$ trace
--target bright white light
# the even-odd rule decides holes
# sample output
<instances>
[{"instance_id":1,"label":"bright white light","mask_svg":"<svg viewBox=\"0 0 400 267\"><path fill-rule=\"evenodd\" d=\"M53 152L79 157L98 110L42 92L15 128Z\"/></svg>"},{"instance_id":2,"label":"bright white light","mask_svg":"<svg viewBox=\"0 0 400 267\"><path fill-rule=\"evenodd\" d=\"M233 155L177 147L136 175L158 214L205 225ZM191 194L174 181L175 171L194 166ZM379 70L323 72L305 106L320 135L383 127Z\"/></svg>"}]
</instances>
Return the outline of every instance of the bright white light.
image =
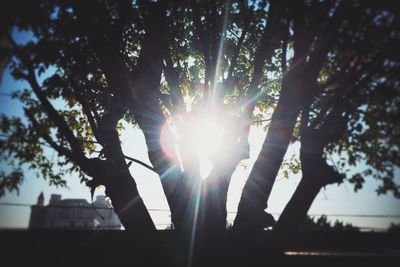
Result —
<instances>
[{"instance_id":1,"label":"bright white light","mask_svg":"<svg viewBox=\"0 0 400 267\"><path fill-rule=\"evenodd\" d=\"M200 176L204 179L208 177L213 167L212 161L216 159L221 162L222 157L228 157L222 153L222 148L226 143L227 136L225 127L229 125L216 114L195 114L190 112L183 115L178 115L170 120L170 122L162 127L161 138L162 147L165 153L170 157L176 159L179 163L182 171L187 171L183 168L190 167L196 167L199 163Z\"/></svg>"},{"instance_id":2,"label":"bright white light","mask_svg":"<svg viewBox=\"0 0 400 267\"><path fill-rule=\"evenodd\" d=\"M200 118L193 122L191 130L192 144L190 149L197 153L209 156L214 155L217 151L221 143L224 132L224 129L215 122L208 118Z\"/></svg>"},{"instance_id":3,"label":"bright white light","mask_svg":"<svg viewBox=\"0 0 400 267\"><path fill-rule=\"evenodd\" d=\"M199 161L200 175L204 179L209 175L211 171L213 166L211 161L211 157L215 156L220 148L225 134L224 129L218 122L208 117L194 117L192 121L188 124L189 130L189 136L190 140L183 149L189 150L189 153L197 156Z\"/></svg>"}]
</instances>

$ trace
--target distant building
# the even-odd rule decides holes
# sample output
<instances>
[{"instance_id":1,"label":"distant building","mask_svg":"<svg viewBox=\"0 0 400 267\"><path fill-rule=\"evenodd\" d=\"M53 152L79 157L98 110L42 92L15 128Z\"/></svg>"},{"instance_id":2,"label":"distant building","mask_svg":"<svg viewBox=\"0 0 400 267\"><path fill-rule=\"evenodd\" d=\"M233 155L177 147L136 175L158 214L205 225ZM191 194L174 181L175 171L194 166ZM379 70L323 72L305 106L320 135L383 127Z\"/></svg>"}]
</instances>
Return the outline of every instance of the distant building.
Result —
<instances>
[{"instance_id":1,"label":"distant building","mask_svg":"<svg viewBox=\"0 0 400 267\"><path fill-rule=\"evenodd\" d=\"M44 197L42 192L38 198L36 205L31 206L31 215L29 224L29 228L44 229L97 229L121 229L121 224L111 205L110 201L104 196L97 196L95 201L91 204L85 199L62 199L61 195L52 194L48 205L44 206Z\"/></svg>"}]
</instances>

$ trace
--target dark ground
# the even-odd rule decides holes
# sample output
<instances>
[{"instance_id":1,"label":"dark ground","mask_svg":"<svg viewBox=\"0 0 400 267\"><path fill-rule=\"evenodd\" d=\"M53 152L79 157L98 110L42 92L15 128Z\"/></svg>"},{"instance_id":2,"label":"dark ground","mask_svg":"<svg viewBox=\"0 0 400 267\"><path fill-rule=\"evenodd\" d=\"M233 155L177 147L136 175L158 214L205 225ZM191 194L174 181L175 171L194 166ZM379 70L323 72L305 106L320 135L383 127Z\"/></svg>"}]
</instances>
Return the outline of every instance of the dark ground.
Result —
<instances>
[{"instance_id":1,"label":"dark ground","mask_svg":"<svg viewBox=\"0 0 400 267\"><path fill-rule=\"evenodd\" d=\"M151 257L157 257L157 254L140 255L135 251L132 240L128 239L124 231L52 231L46 230L24 231L1 230L0 235L0 266L143 266L143 264L134 260L140 256ZM272 261L260 262L256 266L317 266L321 267L328 266L342 267L347 266L398 266L400 259L400 234L392 235L384 233L339 233L301 232L297 237L285 255ZM170 250L174 245L174 231L161 231L165 249ZM242 266L250 266L248 263Z\"/></svg>"}]
</instances>

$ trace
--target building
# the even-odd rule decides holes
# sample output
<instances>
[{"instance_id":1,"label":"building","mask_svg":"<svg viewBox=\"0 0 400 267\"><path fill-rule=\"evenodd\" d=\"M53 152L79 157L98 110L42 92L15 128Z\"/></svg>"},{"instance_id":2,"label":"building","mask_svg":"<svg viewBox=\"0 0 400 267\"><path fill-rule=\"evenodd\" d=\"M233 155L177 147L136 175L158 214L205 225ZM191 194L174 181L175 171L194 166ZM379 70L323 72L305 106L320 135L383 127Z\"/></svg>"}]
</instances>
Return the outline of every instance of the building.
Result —
<instances>
[{"instance_id":1,"label":"building","mask_svg":"<svg viewBox=\"0 0 400 267\"><path fill-rule=\"evenodd\" d=\"M42 192L38 198L36 205L31 206L31 215L30 217L29 228L36 229L121 229L121 224L109 200L104 196L97 196L95 201L93 203L89 203L86 199L62 199L61 195L52 194L48 205L44 205L44 196Z\"/></svg>"}]
</instances>

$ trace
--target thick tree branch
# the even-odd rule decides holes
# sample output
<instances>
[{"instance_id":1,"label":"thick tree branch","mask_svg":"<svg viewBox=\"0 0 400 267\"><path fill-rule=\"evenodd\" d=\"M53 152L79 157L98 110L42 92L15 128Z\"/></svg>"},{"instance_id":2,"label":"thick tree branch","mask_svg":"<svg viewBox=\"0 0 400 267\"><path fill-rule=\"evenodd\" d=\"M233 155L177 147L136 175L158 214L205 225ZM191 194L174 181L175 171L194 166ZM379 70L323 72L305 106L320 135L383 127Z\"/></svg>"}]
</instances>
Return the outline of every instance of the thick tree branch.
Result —
<instances>
[{"instance_id":1,"label":"thick tree branch","mask_svg":"<svg viewBox=\"0 0 400 267\"><path fill-rule=\"evenodd\" d=\"M186 110L182 92L180 88L179 75L178 71L177 69L173 67L173 63L171 57L171 55L169 51L169 46L165 49L167 50L165 54L165 60L164 71L166 79L171 91L171 96L172 102L175 108L178 113L187 111Z\"/></svg>"},{"instance_id":2,"label":"thick tree branch","mask_svg":"<svg viewBox=\"0 0 400 267\"><path fill-rule=\"evenodd\" d=\"M265 61L271 59L273 50L272 41L276 30L275 25L277 18L275 15L277 7L274 1L272 1L269 8L266 28L261 39L260 44L256 51L255 56L254 63L253 74L248 90L247 94L247 98L252 99L255 95L258 89L261 78L263 74L262 70L265 64ZM249 111L254 110L255 105L257 101L251 101L248 108Z\"/></svg>"},{"instance_id":3,"label":"thick tree branch","mask_svg":"<svg viewBox=\"0 0 400 267\"><path fill-rule=\"evenodd\" d=\"M7 36L10 42L15 53L28 70L28 75L24 78L27 80L35 94L36 95L49 116L58 128L61 134L65 136L66 139L70 145L74 154L76 158L83 160L85 157L82 149L81 142L77 139L64 120L50 102L40 87L37 81L36 76L33 65L29 57L24 54L20 49L11 36L7 32Z\"/></svg>"},{"instance_id":4,"label":"thick tree branch","mask_svg":"<svg viewBox=\"0 0 400 267\"><path fill-rule=\"evenodd\" d=\"M240 1L241 5L241 12L243 15L244 23L242 31L234 50L232 58L229 66L228 73L226 80L224 82L224 87L228 87L229 89L232 85L233 79L233 74L235 69L237 65L237 61L246 36L250 23L250 15L248 11L248 9L244 1Z\"/></svg>"},{"instance_id":5,"label":"thick tree branch","mask_svg":"<svg viewBox=\"0 0 400 267\"><path fill-rule=\"evenodd\" d=\"M267 24L260 42L260 46L256 50L254 62L253 74L245 99L245 111L244 116L247 123L242 134L241 138L243 141L248 139L250 128L251 119L253 115L254 110L258 101L258 97L256 96L261 78L263 74L263 68L266 60L270 61L272 56L273 50L272 41L276 33L274 31L277 18L275 15L277 7L275 2L271 2L268 12Z\"/></svg>"},{"instance_id":6,"label":"thick tree branch","mask_svg":"<svg viewBox=\"0 0 400 267\"><path fill-rule=\"evenodd\" d=\"M26 108L24 108L24 112L27 117L32 124L35 129L43 139L47 142L49 146L59 153L62 156L64 156L74 162L78 164L80 162L74 156L73 152L64 147L60 146L51 138L49 134L45 133L45 131L43 131L43 126L41 126L32 113Z\"/></svg>"},{"instance_id":7,"label":"thick tree branch","mask_svg":"<svg viewBox=\"0 0 400 267\"><path fill-rule=\"evenodd\" d=\"M188 179L189 174L182 172L177 162L169 157L163 149L161 136L163 127L166 123L165 117L161 110L160 103L160 84L161 74L163 67L163 60L165 56L165 37L164 33L165 25L165 7L153 3L146 20L146 34L142 43L142 47L138 62L135 70L130 77L132 89L131 94L134 101L129 107L134 115L135 120L143 131L148 149L149 159L155 171L159 174L162 186L172 213L172 220L177 229L182 230L183 224L188 223L185 219L187 215L188 206L190 206L191 201L186 201L191 198L191 186ZM200 177L190 177L190 182L194 185L194 181Z\"/></svg>"},{"instance_id":8,"label":"thick tree branch","mask_svg":"<svg viewBox=\"0 0 400 267\"><path fill-rule=\"evenodd\" d=\"M293 10L288 10L294 17L295 40L294 53L295 63L283 77L280 98L272 116L271 123L260 153L255 163L243 190L234 227L239 230L244 230L248 232L256 233L261 230L253 221L256 218L263 216L269 196L281 163L290 141L295 124L302 107L303 98L304 92L310 90L309 88L315 88L315 80L305 78L304 72L305 58L305 53L311 43L311 38L304 38L301 34L305 29L304 12L305 12L303 4L299 2L295 2L300 6L293 5Z\"/></svg>"},{"instance_id":9,"label":"thick tree branch","mask_svg":"<svg viewBox=\"0 0 400 267\"><path fill-rule=\"evenodd\" d=\"M84 159L85 157L83 152L82 147L81 141L78 140L68 126L64 120L61 116L55 109L47 98L37 82L33 69L31 69L28 77L28 81L36 95L41 102L50 117L61 132L66 138L71 147L73 152L77 158Z\"/></svg>"},{"instance_id":10,"label":"thick tree branch","mask_svg":"<svg viewBox=\"0 0 400 267\"><path fill-rule=\"evenodd\" d=\"M208 65L210 60L210 56L208 44L208 38L204 29L204 26L201 20L201 11L199 6L197 2L197 0L191 0L191 2L190 2L193 15L193 19L196 32L199 41L202 49L206 65L207 66Z\"/></svg>"},{"instance_id":11,"label":"thick tree branch","mask_svg":"<svg viewBox=\"0 0 400 267\"><path fill-rule=\"evenodd\" d=\"M342 136L346 129L346 120L340 115L343 105L329 115L323 127L317 130L307 126L308 122L308 113L303 111L301 126L301 142L300 157L302 164L302 169L303 177L295 192L284 209L272 232L272 239L275 243L269 248L281 253L284 248L288 246L299 226L306 217L308 210L321 188L332 183L340 183L343 177L327 164L323 154L324 147L330 143L336 141Z\"/></svg>"},{"instance_id":12,"label":"thick tree branch","mask_svg":"<svg viewBox=\"0 0 400 267\"><path fill-rule=\"evenodd\" d=\"M325 63L325 59L328 52L330 51L339 35L339 31L343 13L344 6L342 3L338 8L334 14L333 17L328 20L326 27L322 27L321 31L323 32L318 38L314 44L314 48L309 55L309 59L307 64L308 70L308 74L311 79L315 79L317 78L322 67ZM318 23L317 21L314 23Z\"/></svg>"}]
</instances>

